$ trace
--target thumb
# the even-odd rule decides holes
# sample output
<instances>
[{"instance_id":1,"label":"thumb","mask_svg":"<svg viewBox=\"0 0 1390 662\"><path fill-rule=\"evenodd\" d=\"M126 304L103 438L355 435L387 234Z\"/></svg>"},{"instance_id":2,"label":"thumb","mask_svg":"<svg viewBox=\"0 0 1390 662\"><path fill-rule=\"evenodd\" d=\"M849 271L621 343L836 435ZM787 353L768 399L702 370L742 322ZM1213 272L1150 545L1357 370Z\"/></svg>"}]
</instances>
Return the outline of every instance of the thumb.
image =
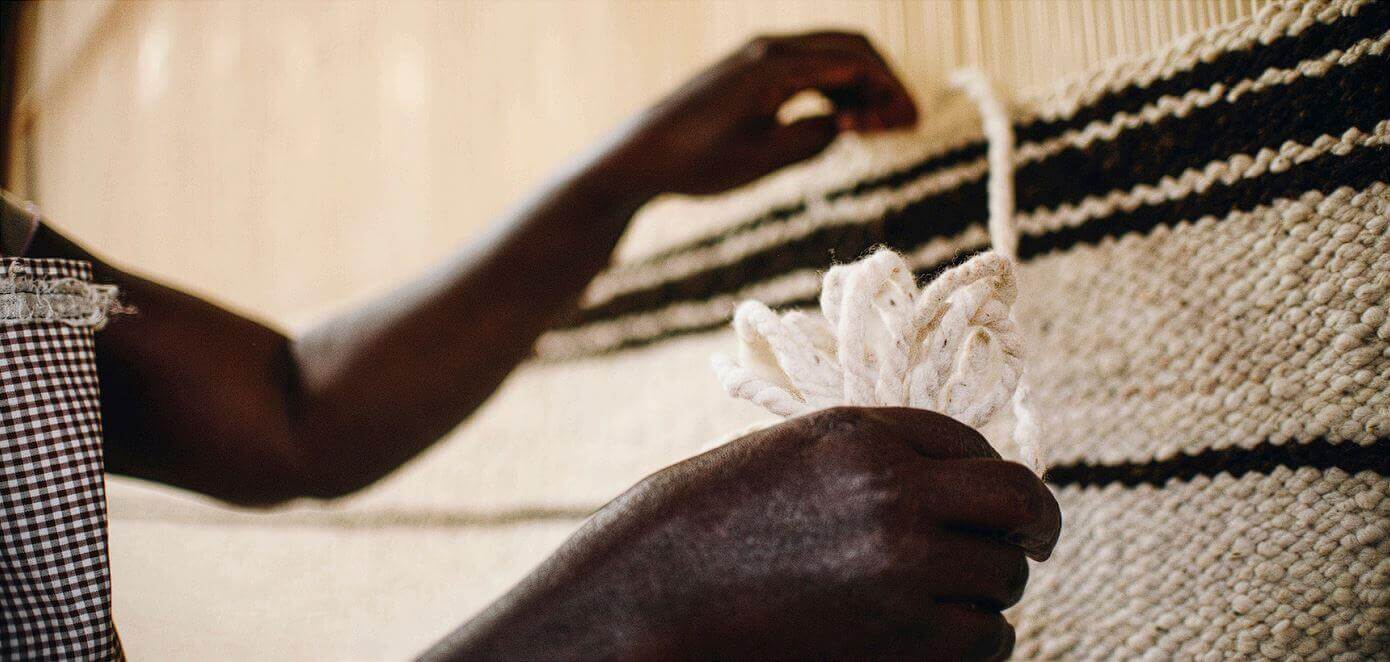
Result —
<instances>
[{"instance_id":1,"label":"thumb","mask_svg":"<svg viewBox=\"0 0 1390 662\"><path fill-rule=\"evenodd\" d=\"M834 115L820 115L801 119L775 128L771 134L768 158L772 169L778 169L805 160L823 151L838 134L837 121Z\"/></svg>"}]
</instances>

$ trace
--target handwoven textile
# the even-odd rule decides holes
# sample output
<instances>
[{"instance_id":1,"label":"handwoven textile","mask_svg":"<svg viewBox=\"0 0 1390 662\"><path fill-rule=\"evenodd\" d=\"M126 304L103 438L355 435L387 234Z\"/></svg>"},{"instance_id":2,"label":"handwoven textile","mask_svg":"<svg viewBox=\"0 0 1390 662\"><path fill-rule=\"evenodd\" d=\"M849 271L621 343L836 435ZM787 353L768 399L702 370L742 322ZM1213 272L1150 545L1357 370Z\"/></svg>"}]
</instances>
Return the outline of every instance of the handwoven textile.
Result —
<instances>
[{"instance_id":1,"label":"handwoven textile","mask_svg":"<svg viewBox=\"0 0 1390 662\"><path fill-rule=\"evenodd\" d=\"M1388 158L1377 126L1390 117L1384 47L1390 22L1381 2L1286 3L1082 77L1036 90L1007 89L1015 132L1021 263L1018 320L1026 339L1029 382L1044 429L1050 480L1066 514L1060 546L1050 561L1036 566L1023 603L1008 615L1019 627L1018 659L1249 658L1384 658L1387 597L1387 345L1385 280ZM292 649L302 656L404 659L443 635L530 570L592 511L656 469L689 456L716 439L774 417L727 396L709 369L709 356L736 345L729 320L738 302L752 297L780 309L814 305L824 271L886 244L904 254L923 277L986 246L986 163L978 110L960 97L922 98L922 126L908 135L841 139L824 157L727 196L660 200L644 211L624 241L620 262L593 284L580 320L543 338L537 353L455 435L365 494L330 508L253 515L222 510L124 480L111 482L117 577L125 572L122 633L170 659L197 657L207 645L180 635L216 623L217 653L233 659Z\"/></svg>"},{"instance_id":2,"label":"handwoven textile","mask_svg":"<svg viewBox=\"0 0 1390 662\"><path fill-rule=\"evenodd\" d=\"M1015 104L1017 220L1021 231L1018 318L1031 350L1027 365L1041 418L1049 481L1064 509L1063 538L1052 560L1036 566L1024 602L1010 614L1019 629L1018 657L1064 659L1383 658L1390 653L1390 151L1390 9L1384 2L1291 2L1178 43L1150 58L1124 62L1042 93L1021 96ZM986 143L927 109L927 123L937 122L938 144L863 146L857 174L825 167L807 170L801 196L748 195L686 209L720 215L705 236L646 247L596 281L576 322L543 338L538 350L548 361L636 363L642 353L726 326L737 302L751 297L785 309L812 306L823 269L884 245L908 255L922 280L986 247Z\"/></svg>"},{"instance_id":3,"label":"handwoven textile","mask_svg":"<svg viewBox=\"0 0 1390 662\"><path fill-rule=\"evenodd\" d=\"M86 262L52 259L0 259L0 660L105 660L122 658L121 646L112 623L100 404L91 325L69 314L86 305L71 287L54 290L50 284L90 283L90 267ZM105 314L91 301L91 313Z\"/></svg>"}]
</instances>

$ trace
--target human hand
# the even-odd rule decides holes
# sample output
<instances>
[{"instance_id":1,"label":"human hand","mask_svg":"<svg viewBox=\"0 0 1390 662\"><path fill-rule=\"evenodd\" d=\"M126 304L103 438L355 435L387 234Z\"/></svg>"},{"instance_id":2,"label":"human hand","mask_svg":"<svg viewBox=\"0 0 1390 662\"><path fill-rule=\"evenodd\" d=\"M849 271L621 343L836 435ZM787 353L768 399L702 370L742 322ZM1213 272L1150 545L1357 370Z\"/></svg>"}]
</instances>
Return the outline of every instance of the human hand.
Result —
<instances>
[{"instance_id":1,"label":"human hand","mask_svg":"<svg viewBox=\"0 0 1390 662\"><path fill-rule=\"evenodd\" d=\"M823 32L757 38L694 78L637 118L624 141L623 166L659 191L706 195L732 188L821 152L840 131L870 131L911 126L918 114L909 94L865 36L851 33ZM781 124L776 113L788 99L805 90L817 90L834 104L833 113Z\"/></svg>"},{"instance_id":2,"label":"human hand","mask_svg":"<svg viewBox=\"0 0 1390 662\"><path fill-rule=\"evenodd\" d=\"M468 642L491 654L554 657L871 658L993 659L1008 656L1014 632L1000 612L1020 599L1029 572L1025 555L1042 561L1052 552L1060 526L1060 508L1046 487L1022 465L1001 460L977 432L942 415L920 410L894 408L837 408L795 418L654 474L602 510L531 578L485 616L461 630L455 643Z\"/></svg>"}]
</instances>

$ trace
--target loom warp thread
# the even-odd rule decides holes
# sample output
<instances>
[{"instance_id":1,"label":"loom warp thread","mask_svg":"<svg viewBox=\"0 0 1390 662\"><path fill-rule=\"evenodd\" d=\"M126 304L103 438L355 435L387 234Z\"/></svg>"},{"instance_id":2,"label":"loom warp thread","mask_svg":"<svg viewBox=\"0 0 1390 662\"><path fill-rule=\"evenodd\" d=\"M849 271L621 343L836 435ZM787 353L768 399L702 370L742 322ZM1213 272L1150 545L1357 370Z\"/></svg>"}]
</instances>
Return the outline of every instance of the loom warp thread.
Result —
<instances>
[{"instance_id":1,"label":"loom warp thread","mask_svg":"<svg viewBox=\"0 0 1390 662\"><path fill-rule=\"evenodd\" d=\"M1023 380L1023 341L1011 313L1018 294L1014 263L1018 243L1012 178L1013 134L1007 113L987 79L977 72L962 72L953 81L978 105L989 146L989 228L993 249L944 272L924 287L918 287L908 262L886 247L855 263L834 266L823 276L819 313L794 311L779 315L758 301L745 301L735 312L733 323L740 344L737 358L715 355L712 367L731 396L751 401L780 416L790 417L834 406L902 406L935 410L978 429L988 423L1011 401L1015 415L1014 441L1024 462L1040 475L1044 468L1038 446L1039 431Z\"/></svg>"}]
</instances>

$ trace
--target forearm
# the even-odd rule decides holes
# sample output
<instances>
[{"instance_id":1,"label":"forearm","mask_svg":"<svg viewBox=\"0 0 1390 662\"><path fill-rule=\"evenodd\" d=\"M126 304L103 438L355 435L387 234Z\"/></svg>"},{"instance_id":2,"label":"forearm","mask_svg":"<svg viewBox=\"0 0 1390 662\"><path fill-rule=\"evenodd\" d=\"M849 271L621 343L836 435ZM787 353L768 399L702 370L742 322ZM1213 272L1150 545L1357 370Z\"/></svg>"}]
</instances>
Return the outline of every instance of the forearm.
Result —
<instances>
[{"instance_id":1,"label":"forearm","mask_svg":"<svg viewBox=\"0 0 1390 662\"><path fill-rule=\"evenodd\" d=\"M675 498L660 481L646 480L600 510L553 554L507 594L433 646L420 659L435 662L450 660L519 659L575 660L586 659L668 659L691 654L689 624L707 621L691 611L705 605L695 594L694 578L679 582L664 581L669 574L686 569L685 553L690 549L674 532L660 524L666 500Z\"/></svg>"},{"instance_id":2,"label":"forearm","mask_svg":"<svg viewBox=\"0 0 1390 662\"><path fill-rule=\"evenodd\" d=\"M656 193L705 194L728 190L820 152L841 129L873 129L911 125L917 113L905 90L867 41L856 35L826 33L799 37L758 39L718 63L618 131L588 158L581 159L504 219L495 230L422 279L361 310L325 324L296 340L211 304L105 266L52 231L42 231L31 254L92 259L99 279L120 286L139 314L120 320L98 336L109 468L244 502L271 502L302 495L332 497L367 485L426 448L474 411L528 352L539 334L571 311L585 286L604 265L633 213ZM811 87L836 100L835 113L781 124L776 111L794 93Z\"/></svg>"},{"instance_id":3,"label":"forearm","mask_svg":"<svg viewBox=\"0 0 1390 662\"><path fill-rule=\"evenodd\" d=\"M487 399L518 362L527 357L538 335L573 311L576 301L593 276L603 267L632 215L650 198L650 190L630 185L619 173L623 167L600 158L571 169L514 212L495 229L425 277L356 312L331 321L307 333L293 344L303 402L301 435L314 453L332 457L350 449L354 456L333 469L341 491L353 490L394 468L449 431Z\"/></svg>"},{"instance_id":4,"label":"forearm","mask_svg":"<svg viewBox=\"0 0 1390 662\"><path fill-rule=\"evenodd\" d=\"M95 337L97 365L101 381L106 470L184 487L233 501L266 502L281 500L306 483L297 472L299 454L292 443L290 410L286 401L294 380L287 338L272 329L187 294L115 268L44 223L35 235L28 257L77 259L92 262L94 281L119 286L121 302L135 313L118 315Z\"/></svg>"},{"instance_id":5,"label":"forearm","mask_svg":"<svg viewBox=\"0 0 1390 662\"><path fill-rule=\"evenodd\" d=\"M623 175L622 151L613 149L575 165L511 214L492 231L425 276L363 308L327 322L293 340L268 327L188 295L116 269L44 226L29 255L92 260L97 280L120 286L123 301L139 312L120 317L97 337L110 470L169 483L237 502L269 503L297 496L333 496L352 491L384 475L440 438L479 406L530 349L537 336L569 312L588 281L602 268L632 214L650 197L652 190Z\"/></svg>"}]
</instances>

